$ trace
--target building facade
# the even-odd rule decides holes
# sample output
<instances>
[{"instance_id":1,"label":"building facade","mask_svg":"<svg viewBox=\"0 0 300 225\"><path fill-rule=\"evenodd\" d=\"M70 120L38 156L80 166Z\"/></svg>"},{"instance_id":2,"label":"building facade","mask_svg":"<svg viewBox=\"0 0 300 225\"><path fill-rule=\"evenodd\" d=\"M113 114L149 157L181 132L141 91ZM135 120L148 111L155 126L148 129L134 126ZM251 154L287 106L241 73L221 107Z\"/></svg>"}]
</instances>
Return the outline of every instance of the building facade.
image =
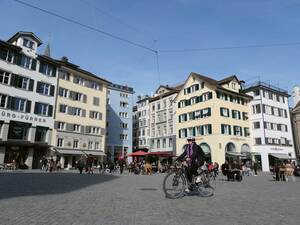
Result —
<instances>
[{"instance_id":1,"label":"building facade","mask_svg":"<svg viewBox=\"0 0 300 225\"><path fill-rule=\"evenodd\" d=\"M300 89L298 85L295 85L293 88L292 94L293 102L292 101L293 106L292 106L294 109L299 102L300 100Z\"/></svg>"},{"instance_id":2,"label":"building facade","mask_svg":"<svg viewBox=\"0 0 300 225\"><path fill-rule=\"evenodd\" d=\"M296 156L299 160L300 158L300 102L298 102L298 103L291 111L292 126L293 130L294 143Z\"/></svg>"},{"instance_id":3,"label":"building facade","mask_svg":"<svg viewBox=\"0 0 300 225\"><path fill-rule=\"evenodd\" d=\"M22 168L25 164L30 168L38 168L40 165L40 159L47 154L50 148L54 122L54 111L56 95L57 77L57 73L59 65L56 61L46 56L38 55L37 51L42 42L36 35L30 32L18 32L7 41L0 41L0 163L14 163L17 168Z\"/></svg>"},{"instance_id":4,"label":"building facade","mask_svg":"<svg viewBox=\"0 0 300 225\"><path fill-rule=\"evenodd\" d=\"M249 116L249 104L251 97L240 92L242 83L236 76L232 76L219 81L195 73L191 73L175 99L177 104L176 117L176 128L177 138L176 149L177 155L182 154L184 145L187 143L187 137L194 137L196 141L202 148L206 155L206 160L216 162L223 164L226 158L231 160L245 152L251 152L251 143L248 114Z\"/></svg>"},{"instance_id":5,"label":"building facade","mask_svg":"<svg viewBox=\"0 0 300 225\"><path fill-rule=\"evenodd\" d=\"M138 133L139 129L138 116L137 106L135 106L137 105L133 106L132 111L132 136L133 134L132 141L132 145L133 147L132 152L134 152L138 150Z\"/></svg>"},{"instance_id":6,"label":"building facade","mask_svg":"<svg viewBox=\"0 0 300 225\"><path fill-rule=\"evenodd\" d=\"M138 99L137 103L138 121L138 149L148 151L150 147L150 128L149 123L150 125L149 108L149 96L147 95L142 97L139 96Z\"/></svg>"},{"instance_id":7,"label":"building facade","mask_svg":"<svg viewBox=\"0 0 300 225\"><path fill-rule=\"evenodd\" d=\"M110 84L108 88L108 97L107 127L107 154L112 161L116 161L121 158L132 152L132 138L133 126L132 128L133 120L133 114L132 110L133 106L133 96L134 92L133 88L116 84Z\"/></svg>"},{"instance_id":8,"label":"building facade","mask_svg":"<svg viewBox=\"0 0 300 225\"><path fill-rule=\"evenodd\" d=\"M249 116L252 133L252 151L261 156L262 171L270 171L270 166L274 166L274 158L287 156L286 158L295 157L295 153L293 141L293 136L290 117L288 99L289 96L287 91L278 88L262 82L258 82L247 87L243 92L253 97L253 99L250 104L250 114Z\"/></svg>"},{"instance_id":9,"label":"building facade","mask_svg":"<svg viewBox=\"0 0 300 225\"><path fill-rule=\"evenodd\" d=\"M67 58L63 57L62 59L57 61L60 65L58 84L58 90L55 114L55 128L52 142L63 168L70 168L74 167L77 160L83 155L91 154L97 158L96 162L103 160L105 148L106 120L107 103L107 87L109 82L69 62Z\"/></svg>"},{"instance_id":10,"label":"building facade","mask_svg":"<svg viewBox=\"0 0 300 225\"><path fill-rule=\"evenodd\" d=\"M176 105L174 102L174 100L177 95L179 91L180 86L178 87L161 86L156 90L156 94L149 99L150 123L150 152L168 152L172 154L176 154L176 139L175 124L176 116L175 118Z\"/></svg>"}]
</instances>

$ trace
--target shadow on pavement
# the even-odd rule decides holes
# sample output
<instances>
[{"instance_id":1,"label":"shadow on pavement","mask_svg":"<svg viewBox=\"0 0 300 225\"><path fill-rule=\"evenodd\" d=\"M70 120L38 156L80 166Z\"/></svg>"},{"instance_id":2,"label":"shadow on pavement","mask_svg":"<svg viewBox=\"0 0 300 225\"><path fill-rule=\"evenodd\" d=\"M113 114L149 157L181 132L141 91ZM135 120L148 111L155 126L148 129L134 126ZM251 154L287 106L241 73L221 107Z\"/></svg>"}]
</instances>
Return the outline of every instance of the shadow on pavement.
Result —
<instances>
[{"instance_id":1,"label":"shadow on pavement","mask_svg":"<svg viewBox=\"0 0 300 225\"><path fill-rule=\"evenodd\" d=\"M96 175L65 173L52 173L54 174L46 173L4 173L0 175L0 200L10 198L25 196L43 195L56 194L61 194L70 192L84 188L93 185L101 183L110 181L117 178L116 176L108 175L102 175L94 174Z\"/></svg>"}]
</instances>

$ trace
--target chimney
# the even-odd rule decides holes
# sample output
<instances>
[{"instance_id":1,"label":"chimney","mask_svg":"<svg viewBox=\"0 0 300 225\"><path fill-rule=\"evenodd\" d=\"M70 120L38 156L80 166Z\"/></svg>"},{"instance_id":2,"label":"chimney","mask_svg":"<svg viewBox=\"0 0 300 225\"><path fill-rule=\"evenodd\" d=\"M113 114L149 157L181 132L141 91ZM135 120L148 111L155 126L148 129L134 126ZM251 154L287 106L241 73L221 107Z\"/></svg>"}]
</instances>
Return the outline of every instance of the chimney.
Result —
<instances>
[{"instance_id":1,"label":"chimney","mask_svg":"<svg viewBox=\"0 0 300 225\"><path fill-rule=\"evenodd\" d=\"M65 56L64 55L61 59L61 61L66 62L68 62L68 58Z\"/></svg>"}]
</instances>

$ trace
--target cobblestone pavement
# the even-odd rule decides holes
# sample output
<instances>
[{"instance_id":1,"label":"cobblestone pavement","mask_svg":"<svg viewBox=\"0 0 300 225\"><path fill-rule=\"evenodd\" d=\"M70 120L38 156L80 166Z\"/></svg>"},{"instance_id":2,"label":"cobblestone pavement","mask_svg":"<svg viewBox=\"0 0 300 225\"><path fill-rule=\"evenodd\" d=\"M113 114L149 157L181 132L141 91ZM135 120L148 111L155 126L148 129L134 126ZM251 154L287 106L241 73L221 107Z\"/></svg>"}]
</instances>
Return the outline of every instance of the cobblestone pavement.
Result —
<instances>
[{"instance_id":1,"label":"cobblestone pavement","mask_svg":"<svg viewBox=\"0 0 300 225\"><path fill-rule=\"evenodd\" d=\"M0 224L7 225L63 224L72 225L88 225L92 224L103 225L185 225L193 224L214 225L280 225L295 225L300 223L300 180L296 178L296 182L273 182L271 176L246 177L242 183L227 182L221 179L217 181L215 196L210 198L204 198L196 196L187 196L178 200L165 199L161 188L164 175L140 176L126 174L121 176L113 175L102 175L96 174L92 175L71 173L28 173L0 173Z\"/></svg>"}]
</instances>

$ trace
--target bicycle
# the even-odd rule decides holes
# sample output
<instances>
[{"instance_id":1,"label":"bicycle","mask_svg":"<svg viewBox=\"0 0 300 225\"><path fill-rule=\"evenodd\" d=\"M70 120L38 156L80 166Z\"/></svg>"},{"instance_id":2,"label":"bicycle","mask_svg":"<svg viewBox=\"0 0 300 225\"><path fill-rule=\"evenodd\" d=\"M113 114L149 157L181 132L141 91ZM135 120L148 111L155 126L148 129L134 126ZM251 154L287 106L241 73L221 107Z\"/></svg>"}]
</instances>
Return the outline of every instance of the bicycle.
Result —
<instances>
[{"instance_id":1,"label":"bicycle","mask_svg":"<svg viewBox=\"0 0 300 225\"><path fill-rule=\"evenodd\" d=\"M189 182L186 176L185 170L185 166L182 164L180 165L176 164L172 167L171 168L171 172L168 173L164 179L163 184L163 190L165 194L166 198L175 199L181 198L185 195L185 191L188 187L192 187L194 192L196 190L200 196L205 197L210 197L214 195L214 190L215 190L210 184L210 177L208 172L207 171L200 168L197 171L197 176L192 177L192 182Z\"/></svg>"}]
</instances>

